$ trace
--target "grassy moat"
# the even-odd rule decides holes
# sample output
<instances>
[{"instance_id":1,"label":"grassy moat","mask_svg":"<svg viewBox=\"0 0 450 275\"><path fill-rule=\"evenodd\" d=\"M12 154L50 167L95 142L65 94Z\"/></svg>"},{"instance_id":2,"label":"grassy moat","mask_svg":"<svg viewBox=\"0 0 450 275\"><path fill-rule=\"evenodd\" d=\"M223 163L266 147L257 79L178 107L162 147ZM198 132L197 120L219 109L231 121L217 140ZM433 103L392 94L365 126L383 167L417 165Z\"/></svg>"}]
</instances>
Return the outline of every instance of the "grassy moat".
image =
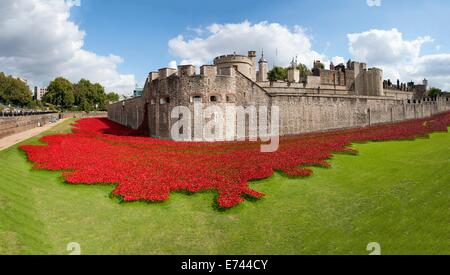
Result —
<instances>
[{"instance_id":1,"label":"grassy moat","mask_svg":"<svg viewBox=\"0 0 450 275\"><path fill-rule=\"evenodd\" d=\"M80 243L82 254L370 254L365 248L370 242L379 242L382 254L450 254L450 172L450 133L434 133L426 140L382 142L353 145L359 152L358 156L338 154L331 160L332 168L314 168L315 173L309 178L291 178L276 174L269 179L253 182L250 187L267 195L264 199L248 201L227 211L216 211L212 205L214 193L204 193L189 195L173 192L169 201L162 203L121 203L109 196L114 186L101 186L71 185L64 183L60 172L34 171L24 152L20 151L17 145L0 153L0 254L70 254L66 249L68 242ZM43 135L70 131L71 120L57 126ZM37 144L42 135L28 140L22 144Z\"/></svg>"}]
</instances>

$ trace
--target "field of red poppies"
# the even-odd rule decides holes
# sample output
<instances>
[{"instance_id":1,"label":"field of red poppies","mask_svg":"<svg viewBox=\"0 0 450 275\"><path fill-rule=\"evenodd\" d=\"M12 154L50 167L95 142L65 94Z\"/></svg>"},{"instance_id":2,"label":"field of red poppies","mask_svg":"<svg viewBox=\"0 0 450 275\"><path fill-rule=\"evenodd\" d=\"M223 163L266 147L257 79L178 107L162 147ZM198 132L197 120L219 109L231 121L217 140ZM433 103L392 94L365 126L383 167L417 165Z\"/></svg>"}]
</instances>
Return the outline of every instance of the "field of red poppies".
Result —
<instances>
[{"instance_id":1,"label":"field of red poppies","mask_svg":"<svg viewBox=\"0 0 450 275\"><path fill-rule=\"evenodd\" d=\"M450 123L450 112L425 119L404 122L391 125L383 125L357 129L286 137L281 139L279 151L272 153L260 153L260 143L243 142L215 143L180 143L149 138L142 133L125 128L106 119L83 119L76 122L72 133L48 136L40 139L48 145L27 145L19 147L26 152L30 161L35 163L34 168L56 171L64 171L63 176L69 184L118 184L112 194L122 197L126 201L135 201L142 200L155 202L167 200L172 191L200 192L210 190L218 193L217 203L220 208L230 208L239 204L247 197L260 198L265 195L249 188L248 181L270 177L276 170L290 176L309 176L313 171L307 167L318 166L329 167L327 160L331 158L333 153L342 152L357 154L349 147L352 142L358 142L413 139L437 131L446 131Z\"/></svg>"}]
</instances>

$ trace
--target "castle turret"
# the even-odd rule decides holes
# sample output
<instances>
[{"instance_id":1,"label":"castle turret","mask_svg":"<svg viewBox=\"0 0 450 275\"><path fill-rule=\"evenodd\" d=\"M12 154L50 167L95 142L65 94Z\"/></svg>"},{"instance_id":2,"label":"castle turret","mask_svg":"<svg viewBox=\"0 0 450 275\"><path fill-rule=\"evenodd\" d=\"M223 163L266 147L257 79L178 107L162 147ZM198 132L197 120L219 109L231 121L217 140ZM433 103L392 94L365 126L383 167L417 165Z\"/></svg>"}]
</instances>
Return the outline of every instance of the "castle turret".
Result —
<instances>
[{"instance_id":1,"label":"castle turret","mask_svg":"<svg viewBox=\"0 0 450 275\"><path fill-rule=\"evenodd\" d=\"M178 67L178 76L183 77L187 76L191 76L195 75L195 66L191 65L181 65L179 66Z\"/></svg>"},{"instance_id":2,"label":"castle turret","mask_svg":"<svg viewBox=\"0 0 450 275\"><path fill-rule=\"evenodd\" d=\"M237 69L238 71L254 81L256 81L256 52L250 51L247 56L234 54L230 55L219 56L214 59L214 63L217 67L219 72L221 72L223 68L228 68L233 67Z\"/></svg>"},{"instance_id":3,"label":"castle turret","mask_svg":"<svg viewBox=\"0 0 450 275\"><path fill-rule=\"evenodd\" d=\"M262 52L262 54L261 58L258 63L259 65L259 69L257 81L261 82L265 82L268 81L268 70L269 72L268 62L264 57L264 52Z\"/></svg>"},{"instance_id":4,"label":"castle turret","mask_svg":"<svg viewBox=\"0 0 450 275\"><path fill-rule=\"evenodd\" d=\"M335 70L335 66L334 66L333 62L330 62L330 68L329 66L330 70Z\"/></svg>"},{"instance_id":5,"label":"castle turret","mask_svg":"<svg viewBox=\"0 0 450 275\"><path fill-rule=\"evenodd\" d=\"M429 84L427 79L424 79L423 81L423 85L424 85L426 90L428 90L428 84Z\"/></svg>"},{"instance_id":6,"label":"castle turret","mask_svg":"<svg viewBox=\"0 0 450 275\"><path fill-rule=\"evenodd\" d=\"M383 83L383 72L381 69L377 68L371 68L369 69L364 71L364 74L366 74L365 78L367 82L367 88L366 86L367 94L367 95L372 96L384 96Z\"/></svg>"}]
</instances>

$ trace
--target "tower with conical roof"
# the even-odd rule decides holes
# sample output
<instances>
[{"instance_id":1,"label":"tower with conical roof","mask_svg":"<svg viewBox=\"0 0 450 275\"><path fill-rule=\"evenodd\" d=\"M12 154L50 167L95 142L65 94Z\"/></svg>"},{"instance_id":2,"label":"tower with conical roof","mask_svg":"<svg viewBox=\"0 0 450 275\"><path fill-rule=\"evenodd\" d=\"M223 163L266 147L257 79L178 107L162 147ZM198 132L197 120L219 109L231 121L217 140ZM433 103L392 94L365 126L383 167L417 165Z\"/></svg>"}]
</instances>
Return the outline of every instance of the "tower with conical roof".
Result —
<instances>
[{"instance_id":1,"label":"tower with conical roof","mask_svg":"<svg viewBox=\"0 0 450 275\"><path fill-rule=\"evenodd\" d=\"M268 81L268 73L269 69L268 62L265 58L264 55L264 51L262 51L262 55L258 63L259 65L258 79L256 80L259 82L264 82Z\"/></svg>"}]
</instances>

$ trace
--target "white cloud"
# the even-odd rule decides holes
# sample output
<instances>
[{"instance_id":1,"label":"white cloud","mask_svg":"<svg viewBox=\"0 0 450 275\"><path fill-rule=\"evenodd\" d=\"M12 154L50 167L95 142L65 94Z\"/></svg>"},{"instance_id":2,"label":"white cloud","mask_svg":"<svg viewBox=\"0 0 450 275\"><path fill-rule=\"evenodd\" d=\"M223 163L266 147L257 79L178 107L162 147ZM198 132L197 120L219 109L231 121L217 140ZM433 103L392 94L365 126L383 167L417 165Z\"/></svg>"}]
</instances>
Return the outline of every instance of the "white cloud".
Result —
<instances>
[{"instance_id":1,"label":"white cloud","mask_svg":"<svg viewBox=\"0 0 450 275\"><path fill-rule=\"evenodd\" d=\"M431 81L431 85L440 87L450 92L450 54L446 53L447 54L436 54L420 56L413 65L414 67L410 74L417 79L425 77Z\"/></svg>"},{"instance_id":2,"label":"white cloud","mask_svg":"<svg viewBox=\"0 0 450 275\"><path fill-rule=\"evenodd\" d=\"M177 66L177 62L174 60L173 59L170 63L169 61L168 68L175 68L176 70Z\"/></svg>"},{"instance_id":3,"label":"white cloud","mask_svg":"<svg viewBox=\"0 0 450 275\"><path fill-rule=\"evenodd\" d=\"M66 0L67 5L70 7L80 7L81 5L81 0Z\"/></svg>"},{"instance_id":4,"label":"white cloud","mask_svg":"<svg viewBox=\"0 0 450 275\"><path fill-rule=\"evenodd\" d=\"M204 31L205 30L201 27L196 27L194 28L189 26L188 25L187 30L196 34L197 35L203 35Z\"/></svg>"},{"instance_id":5,"label":"white cloud","mask_svg":"<svg viewBox=\"0 0 450 275\"><path fill-rule=\"evenodd\" d=\"M370 7L380 7L382 3L382 1L380 0L366 0L367 5Z\"/></svg>"},{"instance_id":6,"label":"white cloud","mask_svg":"<svg viewBox=\"0 0 450 275\"><path fill-rule=\"evenodd\" d=\"M429 36L423 37L418 37L417 39L408 41L403 39L403 35L396 28L389 30L381 30L375 29L360 33L349 34L348 37L350 46L349 50L352 55L371 63L381 64L385 65L411 62L417 58L420 54L421 46L425 43L434 41Z\"/></svg>"},{"instance_id":7,"label":"white cloud","mask_svg":"<svg viewBox=\"0 0 450 275\"><path fill-rule=\"evenodd\" d=\"M349 51L356 60L367 62L369 66L379 67L383 69L385 77L393 80L400 79L404 82L409 81L420 81L424 78L428 79L431 85L441 87L445 89L450 89L450 54L445 54L421 55L421 49L423 44L433 42L433 40L430 36L421 37L411 40L404 39L402 33L396 29L386 30L379 30L375 29L360 33L349 34Z\"/></svg>"},{"instance_id":8,"label":"white cloud","mask_svg":"<svg viewBox=\"0 0 450 275\"><path fill-rule=\"evenodd\" d=\"M229 24L213 24L205 28L197 29L196 33L201 35L188 39L181 35L174 38L169 41L169 50L172 55L180 60L179 64L193 64L198 66L212 62L214 57L225 54L235 52L241 54L245 54L250 50L257 50L259 53L263 48L267 58L273 63L282 66L288 65L294 56L298 55L299 61L311 67L314 59L327 60L325 56L313 50L311 41L312 39L306 32L306 30L298 26L292 28L276 23L261 22L255 24L245 21L241 23Z\"/></svg>"},{"instance_id":9,"label":"white cloud","mask_svg":"<svg viewBox=\"0 0 450 275\"><path fill-rule=\"evenodd\" d=\"M341 64L346 64L346 61L344 57L338 56L336 56L332 58L331 61L331 63L332 61L334 65L337 65L343 63Z\"/></svg>"},{"instance_id":10,"label":"white cloud","mask_svg":"<svg viewBox=\"0 0 450 275\"><path fill-rule=\"evenodd\" d=\"M83 49L85 32L69 19L71 7L82 5L80 0L1 0L0 5L0 70L4 71L9 74L19 75L25 77L34 85L40 85L45 84L56 76L65 76L72 81L77 81L82 78L86 78L104 85L107 89L122 92L128 92L133 90L136 78L132 75L123 75L118 72L117 67L124 60L116 55L102 56Z\"/></svg>"}]
</instances>

